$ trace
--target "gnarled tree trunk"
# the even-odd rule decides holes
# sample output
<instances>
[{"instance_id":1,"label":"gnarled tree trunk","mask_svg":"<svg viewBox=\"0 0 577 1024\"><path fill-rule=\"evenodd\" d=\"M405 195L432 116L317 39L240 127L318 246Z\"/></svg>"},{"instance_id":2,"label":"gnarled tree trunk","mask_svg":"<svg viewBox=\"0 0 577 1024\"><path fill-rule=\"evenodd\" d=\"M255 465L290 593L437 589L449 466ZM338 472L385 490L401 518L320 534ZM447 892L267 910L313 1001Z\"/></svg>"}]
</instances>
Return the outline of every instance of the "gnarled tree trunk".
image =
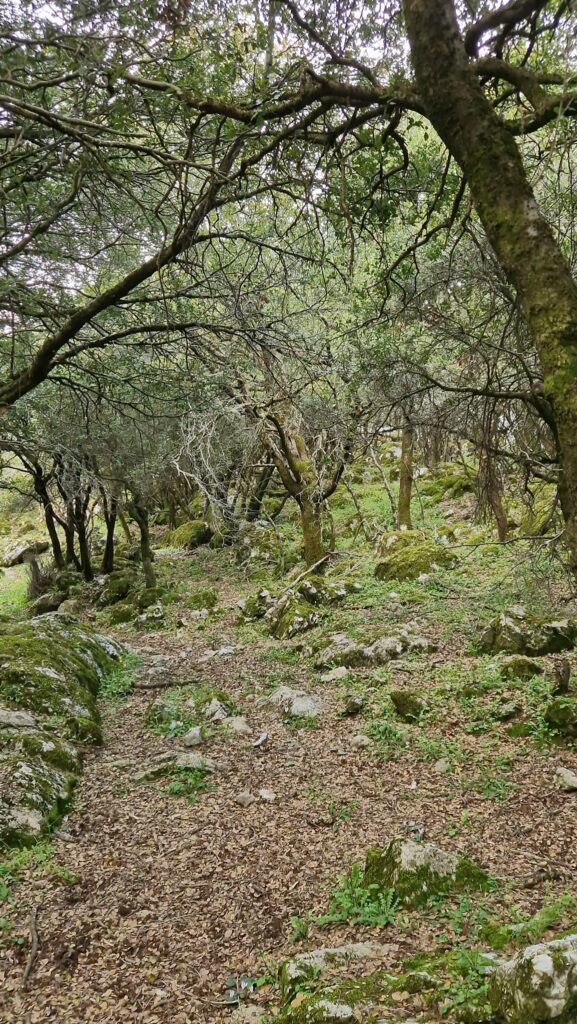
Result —
<instances>
[{"instance_id":1,"label":"gnarled tree trunk","mask_svg":"<svg viewBox=\"0 0 577 1024\"><path fill-rule=\"evenodd\" d=\"M411 509L411 502L413 478L413 466L414 432L412 424L407 420L404 425L402 431L398 507L397 520L399 527L412 528Z\"/></svg>"},{"instance_id":2,"label":"gnarled tree trunk","mask_svg":"<svg viewBox=\"0 0 577 1024\"><path fill-rule=\"evenodd\" d=\"M572 571L577 575L577 286L551 229L537 203L527 177L516 141L485 95L464 46L452 0L402 0L416 78L425 113L463 171L482 225L507 277L516 290L541 363L544 397L551 407L561 463L560 498Z\"/></svg>"}]
</instances>

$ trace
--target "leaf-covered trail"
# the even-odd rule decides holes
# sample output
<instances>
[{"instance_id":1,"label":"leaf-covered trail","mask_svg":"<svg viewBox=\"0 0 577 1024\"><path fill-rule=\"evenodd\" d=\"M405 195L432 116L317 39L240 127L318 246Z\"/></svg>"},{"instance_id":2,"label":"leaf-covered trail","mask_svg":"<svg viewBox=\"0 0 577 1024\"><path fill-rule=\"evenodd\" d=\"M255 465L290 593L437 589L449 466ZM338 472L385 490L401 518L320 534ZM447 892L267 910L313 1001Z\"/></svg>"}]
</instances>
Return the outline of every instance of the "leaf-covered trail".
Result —
<instances>
[{"instance_id":1,"label":"leaf-covered trail","mask_svg":"<svg viewBox=\"0 0 577 1024\"><path fill-rule=\"evenodd\" d=\"M327 706L318 728L288 729L274 709L257 701L253 693L263 666L248 648L209 661L203 671L207 683L227 690L254 728L254 738L266 730L269 741L256 750L250 738L215 738L207 752L218 764L212 791L200 794L196 804L162 793L166 780L138 783L135 778L157 754L180 742L160 739L145 728L144 713L155 692L137 689L124 704L105 707L105 746L89 753L66 834L54 837L55 860L76 878L75 885L46 873L30 872L16 891L23 944L5 949L4 1021L34 1024L45 1021L152 1024L219 1023L230 1019L230 1008L223 1005L228 975L265 975L268 966L289 952L290 916L325 910L328 888L370 845L386 843L397 832L409 834L415 822L424 826L426 838L464 849L498 877L517 879L523 901L538 902L543 888L525 883L544 866L563 865L562 873L577 870L572 802L551 790L545 806L542 793L553 767L547 758L516 766L519 795L505 803L472 802L449 776L437 774L410 750L393 762L382 764L368 751L351 749L349 739L363 728L360 720L339 717L343 695L333 683L319 687ZM26 992L19 991L28 950L27 921L32 907L38 906L39 950ZM399 956L431 941L425 920L419 935L388 932L380 937L398 944ZM462 836L448 840L447 827L467 805L476 826ZM235 798L246 788L256 795L261 787L274 790L277 800L240 807ZM200 641L177 661L184 674L194 675L206 646ZM330 933L331 943L365 934L344 926ZM178 656L161 636L145 645ZM330 808L347 808L336 822ZM295 685L305 682L294 669Z\"/></svg>"}]
</instances>

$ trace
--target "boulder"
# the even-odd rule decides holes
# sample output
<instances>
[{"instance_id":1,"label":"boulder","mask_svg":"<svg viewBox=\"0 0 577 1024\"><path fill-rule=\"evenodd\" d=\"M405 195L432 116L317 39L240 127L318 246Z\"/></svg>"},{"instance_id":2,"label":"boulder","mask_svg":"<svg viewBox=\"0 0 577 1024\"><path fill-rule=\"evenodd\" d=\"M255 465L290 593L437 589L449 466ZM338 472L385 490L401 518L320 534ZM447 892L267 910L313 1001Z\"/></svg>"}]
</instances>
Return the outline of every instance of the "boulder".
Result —
<instances>
[{"instance_id":1,"label":"boulder","mask_svg":"<svg viewBox=\"0 0 577 1024\"><path fill-rule=\"evenodd\" d=\"M17 543L4 552L0 565L6 568L22 564L34 557L48 551L49 547L49 543L44 540L28 540Z\"/></svg>"},{"instance_id":2,"label":"boulder","mask_svg":"<svg viewBox=\"0 0 577 1024\"><path fill-rule=\"evenodd\" d=\"M101 681L122 653L119 646L64 615L47 614L27 622L3 623L0 627L0 687L3 703L0 713L0 844L25 846L37 838L66 808L80 766L82 745L87 742L101 742L99 716L95 698Z\"/></svg>"},{"instance_id":3,"label":"boulder","mask_svg":"<svg viewBox=\"0 0 577 1024\"><path fill-rule=\"evenodd\" d=\"M257 521L243 525L238 532L235 543L235 557L238 564L255 563L277 569L282 560L282 554L277 536L269 523Z\"/></svg>"},{"instance_id":4,"label":"boulder","mask_svg":"<svg viewBox=\"0 0 577 1024\"><path fill-rule=\"evenodd\" d=\"M102 607L107 607L115 604L127 598L129 592L137 586L138 579L134 573L122 570L118 570L108 575L105 579L101 587L98 599L98 604Z\"/></svg>"},{"instance_id":5,"label":"boulder","mask_svg":"<svg viewBox=\"0 0 577 1024\"><path fill-rule=\"evenodd\" d=\"M396 896L403 905L410 908L425 904L431 895L484 889L489 881L486 873L466 857L444 851L434 843L419 843L410 839L398 838L393 840L387 848L372 848L367 851L363 881L365 887L377 886L379 890L394 890Z\"/></svg>"},{"instance_id":6,"label":"boulder","mask_svg":"<svg viewBox=\"0 0 577 1024\"><path fill-rule=\"evenodd\" d=\"M296 690L283 685L267 698L267 702L280 710L286 716L290 718L317 718L324 709L324 701L319 697L300 690Z\"/></svg>"},{"instance_id":7,"label":"boulder","mask_svg":"<svg viewBox=\"0 0 577 1024\"><path fill-rule=\"evenodd\" d=\"M527 680L544 673L544 666L539 662L522 654L517 654L508 656L502 659L500 667L500 673L503 679L513 678L514 679Z\"/></svg>"},{"instance_id":8,"label":"boulder","mask_svg":"<svg viewBox=\"0 0 577 1024\"><path fill-rule=\"evenodd\" d=\"M378 666L385 665L407 652L426 653L436 650L436 645L424 637L418 635L408 628L403 628L393 635L380 637L369 644L358 642L343 633L333 634L329 645L318 653L314 667L321 669L331 666L350 668Z\"/></svg>"},{"instance_id":9,"label":"boulder","mask_svg":"<svg viewBox=\"0 0 577 1024\"><path fill-rule=\"evenodd\" d=\"M376 565L374 575L379 580L417 580L421 575L430 573L434 568L454 566L457 561L455 554L446 546L429 540L424 540L411 545L405 544L393 547L388 555Z\"/></svg>"},{"instance_id":10,"label":"boulder","mask_svg":"<svg viewBox=\"0 0 577 1024\"><path fill-rule=\"evenodd\" d=\"M561 766L557 768L555 775L556 783L559 788L565 792L577 792L577 774L569 769Z\"/></svg>"},{"instance_id":11,"label":"boulder","mask_svg":"<svg viewBox=\"0 0 577 1024\"><path fill-rule=\"evenodd\" d=\"M168 546L184 550L192 550L210 541L214 532L211 526L204 520L199 519L186 522L165 536L165 542Z\"/></svg>"},{"instance_id":12,"label":"boulder","mask_svg":"<svg viewBox=\"0 0 577 1024\"><path fill-rule=\"evenodd\" d=\"M57 611L63 602L65 594L57 591L43 594L34 600L28 610L28 614L33 617Z\"/></svg>"},{"instance_id":13,"label":"boulder","mask_svg":"<svg viewBox=\"0 0 577 1024\"><path fill-rule=\"evenodd\" d=\"M216 589L211 587L207 587L199 590L186 600L185 604L188 609L197 611L205 609L210 611L214 609L218 602L218 593Z\"/></svg>"},{"instance_id":14,"label":"boulder","mask_svg":"<svg viewBox=\"0 0 577 1024\"><path fill-rule=\"evenodd\" d=\"M577 934L565 938L526 947L510 960L501 964L491 974L489 988L490 1001L497 1020L503 1024L543 1024L552 1020L556 1024L573 1024L577 1019Z\"/></svg>"},{"instance_id":15,"label":"boulder","mask_svg":"<svg viewBox=\"0 0 577 1024\"><path fill-rule=\"evenodd\" d=\"M274 606L275 600L266 588L261 588L256 594L237 602L241 612L242 618L248 620L258 620L264 618L268 610Z\"/></svg>"},{"instance_id":16,"label":"boulder","mask_svg":"<svg viewBox=\"0 0 577 1024\"><path fill-rule=\"evenodd\" d=\"M545 710L544 716L546 722L550 728L560 735L572 739L577 738L577 698L568 696L563 696L552 699Z\"/></svg>"},{"instance_id":17,"label":"boulder","mask_svg":"<svg viewBox=\"0 0 577 1024\"><path fill-rule=\"evenodd\" d=\"M500 653L525 655L531 658L572 649L577 639L577 620L566 617L548 617L528 615L522 607L516 606L499 614L481 634L479 645L480 650L485 653Z\"/></svg>"},{"instance_id":18,"label":"boulder","mask_svg":"<svg viewBox=\"0 0 577 1024\"><path fill-rule=\"evenodd\" d=\"M310 604L289 592L279 599L266 613L265 618L271 633L278 639L289 639L298 634L308 630L316 626L319 620L318 614Z\"/></svg>"},{"instance_id":19,"label":"boulder","mask_svg":"<svg viewBox=\"0 0 577 1024\"><path fill-rule=\"evenodd\" d=\"M398 716L404 721L410 723L414 723L419 722L427 709L425 702L417 695L410 690L406 689L398 689L390 692L390 697Z\"/></svg>"}]
</instances>

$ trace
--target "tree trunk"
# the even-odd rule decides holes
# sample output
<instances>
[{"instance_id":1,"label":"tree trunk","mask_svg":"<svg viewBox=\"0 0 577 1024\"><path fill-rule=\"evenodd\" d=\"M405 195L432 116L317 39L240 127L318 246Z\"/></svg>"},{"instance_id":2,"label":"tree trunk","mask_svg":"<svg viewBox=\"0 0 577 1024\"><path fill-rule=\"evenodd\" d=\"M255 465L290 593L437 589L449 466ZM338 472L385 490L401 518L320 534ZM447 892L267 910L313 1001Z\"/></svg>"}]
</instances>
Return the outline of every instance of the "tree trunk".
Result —
<instances>
[{"instance_id":1,"label":"tree trunk","mask_svg":"<svg viewBox=\"0 0 577 1024\"><path fill-rule=\"evenodd\" d=\"M536 203L515 139L500 119L483 90L465 51L452 0L403 0L406 23L418 88L428 118L463 171L482 225L505 273L517 293L541 363L544 396L552 408L561 460L560 500L566 527L565 534L572 570L577 576L577 288L567 263L547 221Z\"/></svg>"},{"instance_id":2,"label":"tree trunk","mask_svg":"<svg viewBox=\"0 0 577 1024\"><path fill-rule=\"evenodd\" d=\"M274 471L274 465L272 462L263 468L257 479L254 489L251 494L248 502L246 518L248 522L254 522L260 515L263 500Z\"/></svg>"},{"instance_id":3,"label":"tree trunk","mask_svg":"<svg viewBox=\"0 0 577 1024\"><path fill-rule=\"evenodd\" d=\"M90 555L87 530L87 520L86 515L88 504L88 498L85 499L79 495L74 499L73 510L75 531L78 538L78 542L80 563L80 567L85 580L89 583L94 577Z\"/></svg>"},{"instance_id":4,"label":"tree trunk","mask_svg":"<svg viewBox=\"0 0 577 1024\"><path fill-rule=\"evenodd\" d=\"M413 464L414 432L412 424L408 420L402 428L401 457L399 484L398 513L397 518L399 527L404 527L412 530L411 507L411 501L413 478Z\"/></svg>"},{"instance_id":5,"label":"tree trunk","mask_svg":"<svg viewBox=\"0 0 577 1024\"><path fill-rule=\"evenodd\" d=\"M55 518L52 503L48 491L46 480L41 466L35 463L33 479L35 491L42 505L47 531L49 535L55 564L58 569L62 569L65 564L65 560L57 530Z\"/></svg>"},{"instance_id":6,"label":"tree trunk","mask_svg":"<svg viewBox=\"0 0 577 1024\"><path fill-rule=\"evenodd\" d=\"M301 495L298 500L300 511L304 550L304 556L307 567L310 568L323 559L326 554L322 537L322 510L318 503L307 496ZM317 572L322 574L324 563L318 567Z\"/></svg>"},{"instance_id":7,"label":"tree trunk","mask_svg":"<svg viewBox=\"0 0 577 1024\"><path fill-rule=\"evenodd\" d=\"M153 588L156 586L156 579L153 567L153 555L150 543L149 523L148 510L140 498L134 497L129 506L129 512L136 522L138 526L140 534L140 545L143 573L147 588Z\"/></svg>"},{"instance_id":8,"label":"tree trunk","mask_svg":"<svg viewBox=\"0 0 577 1024\"><path fill-rule=\"evenodd\" d=\"M70 500L66 508L66 522L63 527L65 535L65 559L67 565L75 565L80 570L80 563L76 555L74 542L75 532L73 504Z\"/></svg>"},{"instance_id":9,"label":"tree trunk","mask_svg":"<svg viewBox=\"0 0 577 1024\"><path fill-rule=\"evenodd\" d=\"M101 565L101 572L106 575L113 572L114 564L114 537L117 518L117 500L113 496L108 504L103 494L103 510L106 526L106 536Z\"/></svg>"}]
</instances>

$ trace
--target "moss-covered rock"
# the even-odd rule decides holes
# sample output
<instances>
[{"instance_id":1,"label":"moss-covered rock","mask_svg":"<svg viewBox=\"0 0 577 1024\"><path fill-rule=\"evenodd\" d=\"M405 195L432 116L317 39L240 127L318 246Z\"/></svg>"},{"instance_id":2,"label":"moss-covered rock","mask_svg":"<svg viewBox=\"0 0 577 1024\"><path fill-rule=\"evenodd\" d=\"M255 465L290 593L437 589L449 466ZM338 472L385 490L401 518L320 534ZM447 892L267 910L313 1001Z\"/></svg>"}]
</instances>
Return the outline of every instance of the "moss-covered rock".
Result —
<instances>
[{"instance_id":1,"label":"moss-covered rock","mask_svg":"<svg viewBox=\"0 0 577 1024\"><path fill-rule=\"evenodd\" d=\"M218 602L218 592L215 588L207 587L198 590L191 596L186 599L185 605L188 609L200 611L204 609L209 610L213 610L216 606Z\"/></svg>"},{"instance_id":2,"label":"moss-covered rock","mask_svg":"<svg viewBox=\"0 0 577 1024\"><path fill-rule=\"evenodd\" d=\"M427 707L424 701L418 695L407 689L398 689L390 692L390 697L398 716L404 721L410 723L417 723L426 712Z\"/></svg>"},{"instance_id":3,"label":"moss-covered rock","mask_svg":"<svg viewBox=\"0 0 577 1024\"><path fill-rule=\"evenodd\" d=\"M299 583L297 587L297 593L305 600L309 603L316 606L321 605L333 605L341 602L346 598L347 594L352 592L356 589L354 584L345 584L344 582L329 580L325 580L320 577L316 576L306 578Z\"/></svg>"},{"instance_id":4,"label":"moss-covered rock","mask_svg":"<svg viewBox=\"0 0 577 1024\"><path fill-rule=\"evenodd\" d=\"M101 680L120 655L120 647L63 615L53 614L25 622L0 624L0 689L3 705L0 711L0 775L2 779L2 795L0 799L0 843L29 843L57 818L69 797L79 767L81 743L102 741L95 697Z\"/></svg>"},{"instance_id":5,"label":"moss-covered rock","mask_svg":"<svg viewBox=\"0 0 577 1024\"><path fill-rule=\"evenodd\" d=\"M430 475L419 483L419 490L422 496L429 497L435 503L443 501L455 500L465 494L474 491L475 483L475 475L470 468L460 463L445 463L437 465Z\"/></svg>"},{"instance_id":6,"label":"moss-covered rock","mask_svg":"<svg viewBox=\"0 0 577 1024\"><path fill-rule=\"evenodd\" d=\"M108 615L108 620L111 625L121 625L134 621L139 613L133 600L127 599L114 604L109 610Z\"/></svg>"},{"instance_id":7,"label":"moss-covered rock","mask_svg":"<svg viewBox=\"0 0 577 1024\"><path fill-rule=\"evenodd\" d=\"M377 564L375 568L375 577L380 580L414 580L423 574L427 574L436 568L453 566L457 560L455 555L450 548L432 541L424 541L392 549L390 554Z\"/></svg>"},{"instance_id":8,"label":"moss-covered rock","mask_svg":"<svg viewBox=\"0 0 577 1024\"><path fill-rule=\"evenodd\" d=\"M549 727L562 736L572 739L577 739L577 698L569 696L555 697L548 705L545 711L544 717Z\"/></svg>"},{"instance_id":9,"label":"moss-covered rock","mask_svg":"<svg viewBox=\"0 0 577 1024\"><path fill-rule=\"evenodd\" d=\"M577 1019L577 934L565 938L527 947L516 955L513 959L502 964L492 973L490 984L490 1000L497 1020L503 1024L543 1024L552 1020L557 1024L573 1024Z\"/></svg>"},{"instance_id":10,"label":"moss-covered rock","mask_svg":"<svg viewBox=\"0 0 577 1024\"><path fill-rule=\"evenodd\" d=\"M202 545L209 543L213 535L213 529L207 521L199 519L197 520L191 520L181 525L165 536L165 543L169 546L185 550L192 550Z\"/></svg>"},{"instance_id":11,"label":"moss-covered rock","mask_svg":"<svg viewBox=\"0 0 577 1024\"><path fill-rule=\"evenodd\" d=\"M50 613L58 610L64 599L64 593L57 591L53 591L41 595L33 601L28 610L31 617Z\"/></svg>"},{"instance_id":12,"label":"moss-covered rock","mask_svg":"<svg viewBox=\"0 0 577 1024\"><path fill-rule=\"evenodd\" d=\"M379 540L376 551L379 557L386 557L407 547L413 547L427 541L427 535L424 531L418 530L399 530L385 533Z\"/></svg>"},{"instance_id":13,"label":"moss-covered rock","mask_svg":"<svg viewBox=\"0 0 577 1024\"><path fill-rule=\"evenodd\" d=\"M514 679L527 680L544 673L544 668L541 663L524 655L511 655L502 659L500 667L500 672L503 679Z\"/></svg>"},{"instance_id":14,"label":"moss-covered rock","mask_svg":"<svg viewBox=\"0 0 577 1024\"><path fill-rule=\"evenodd\" d=\"M368 645L356 641L344 633L333 634L330 638L330 643L318 653L315 662L315 667L321 669L333 666L351 668L378 666L386 665L406 652L427 653L436 650L436 644L428 639L414 632L408 627L403 627L396 634L381 636Z\"/></svg>"},{"instance_id":15,"label":"moss-covered rock","mask_svg":"<svg viewBox=\"0 0 577 1024\"><path fill-rule=\"evenodd\" d=\"M101 607L107 607L127 598L130 592L136 588L138 584L138 577L132 572L127 572L123 570L119 570L112 573L106 577L99 592L98 602Z\"/></svg>"},{"instance_id":16,"label":"moss-covered rock","mask_svg":"<svg viewBox=\"0 0 577 1024\"><path fill-rule=\"evenodd\" d=\"M497 616L482 633L479 643L480 651L488 653L520 654L535 657L572 649L577 641L577 620L566 617L529 616L522 607L513 607Z\"/></svg>"},{"instance_id":17,"label":"moss-covered rock","mask_svg":"<svg viewBox=\"0 0 577 1024\"><path fill-rule=\"evenodd\" d=\"M408 907L416 907L424 904L432 895L476 890L488 887L488 878L485 872L466 857L444 851L433 843L421 844L408 839L397 838L386 848L372 848L367 851L363 882L366 887L376 886L381 890L393 890L399 901Z\"/></svg>"},{"instance_id":18,"label":"moss-covered rock","mask_svg":"<svg viewBox=\"0 0 577 1024\"><path fill-rule=\"evenodd\" d=\"M280 598L266 614L265 618L271 632L277 639L287 639L314 627L319 621L318 615L309 603L289 593Z\"/></svg>"},{"instance_id":19,"label":"moss-covered rock","mask_svg":"<svg viewBox=\"0 0 577 1024\"><path fill-rule=\"evenodd\" d=\"M238 533L235 542L235 557L238 564L255 563L277 569L282 560L282 553L277 535L271 525L265 522L258 521L242 526Z\"/></svg>"},{"instance_id":20,"label":"moss-covered rock","mask_svg":"<svg viewBox=\"0 0 577 1024\"><path fill-rule=\"evenodd\" d=\"M250 621L258 620L264 618L266 614L275 604L275 600L268 589L262 587L257 593L243 600L239 601L239 605L242 619Z\"/></svg>"}]
</instances>

